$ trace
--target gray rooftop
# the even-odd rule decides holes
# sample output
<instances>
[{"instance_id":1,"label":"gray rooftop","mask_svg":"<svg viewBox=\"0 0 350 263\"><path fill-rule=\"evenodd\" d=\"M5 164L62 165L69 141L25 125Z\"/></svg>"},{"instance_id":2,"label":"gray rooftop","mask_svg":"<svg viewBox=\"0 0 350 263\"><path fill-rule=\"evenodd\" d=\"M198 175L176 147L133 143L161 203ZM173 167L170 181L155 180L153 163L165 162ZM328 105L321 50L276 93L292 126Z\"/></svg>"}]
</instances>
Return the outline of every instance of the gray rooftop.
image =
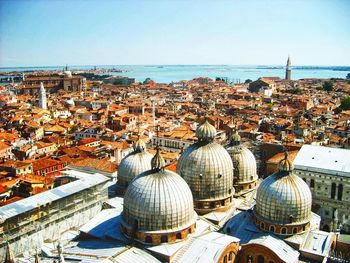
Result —
<instances>
[{"instance_id":1,"label":"gray rooftop","mask_svg":"<svg viewBox=\"0 0 350 263\"><path fill-rule=\"evenodd\" d=\"M0 208L0 223L5 220L9 218L13 217L31 210L46 204L60 199L92 187L108 181L110 179L98 173L91 174L75 171L65 171L64 173L70 176L74 177L79 179L69 183L47 191L18 201L4 206Z\"/></svg>"},{"instance_id":2,"label":"gray rooftop","mask_svg":"<svg viewBox=\"0 0 350 263\"><path fill-rule=\"evenodd\" d=\"M276 253L280 259L284 262L298 262L299 252L295 250L291 247L285 242L281 239L273 235L262 231L255 226L253 222L252 215L252 211L242 211L244 212L239 212L228 222L224 228L224 232L232 236L236 237L240 239L240 244L243 245L253 243L262 245L267 247Z\"/></svg>"},{"instance_id":3,"label":"gray rooftop","mask_svg":"<svg viewBox=\"0 0 350 263\"><path fill-rule=\"evenodd\" d=\"M350 150L346 149L334 148L321 146L309 145L303 145L301 149L298 153L294 161L294 165L295 169L299 169L303 170L307 169L313 171L325 172L329 172L340 175L350 177Z\"/></svg>"}]
</instances>

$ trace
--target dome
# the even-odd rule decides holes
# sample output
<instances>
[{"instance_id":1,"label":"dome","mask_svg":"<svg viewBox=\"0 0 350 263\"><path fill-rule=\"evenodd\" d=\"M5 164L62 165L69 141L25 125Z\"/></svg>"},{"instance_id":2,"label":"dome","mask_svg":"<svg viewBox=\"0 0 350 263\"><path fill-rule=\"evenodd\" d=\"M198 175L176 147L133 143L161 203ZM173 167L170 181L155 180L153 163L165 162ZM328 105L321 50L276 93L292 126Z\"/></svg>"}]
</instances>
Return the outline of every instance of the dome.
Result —
<instances>
[{"instance_id":1,"label":"dome","mask_svg":"<svg viewBox=\"0 0 350 263\"><path fill-rule=\"evenodd\" d=\"M210 124L206 119L205 122L199 126L196 130L196 135L199 141L204 141L208 140L209 141L214 139L216 135L216 130L214 126Z\"/></svg>"},{"instance_id":2,"label":"dome","mask_svg":"<svg viewBox=\"0 0 350 263\"><path fill-rule=\"evenodd\" d=\"M212 141L215 136L216 132L215 128L206 121L197 128L197 132L198 142L195 143L186 148L178 160L177 171L185 180L190 187L195 201L195 207L197 212L202 213L208 212L219 208L226 207L231 203L233 191L233 165L230 156L224 147Z\"/></svg>"},{"instance_id":3,"label":"dome","mask_svg":"<svg viewBox=\"0 0 350 263\"><path fill-rule=\"evenodd\" d=\"M75 106L75 103L73 99L71 98L67 99L65 102L66 106L71 107Z\"/></svg>"},{"instance_id":4,"label":"dome","mask_svg":"<svg viewBox=\"0 0 350 263\"><path fill-rule=\"evenodd\" d=\"M68 78L72 77L72 75L71 71L67 70L65 70L63 74L65 78L66 77L70 77Z\"/></svg>"},{"instance_id":5,"label":"dome","mask_svg":"<svg viewBox=\"0 0 350 263\"><path fill-rule=\"evenodd\" d=\"M165 235L166 239L162 242L168 242L171 238L167 234L177 232L183 237L183 230L193 229L197 216L193 208L193 198L190 189L184 180L178 174L164 169L164 161L160 154L158 149L156 154L152 160L152 169L145 172L136 177L130 184L124 196L123 224L128 235L128 230L133 229L140 233L149 234L149 238L154 242L141 238L145 235L140 235L137 239L147 243L154 243L155 237L153 234Z\"/></svg>"},{"instance_id":6,"label":"dome","mask_svg":"<svg viewBox=\"0 0 350 263\"><path fill-rule=\"evenodd\" d=\"M310 220L312 199L311 192L307 184L299 177L293 173L293 166L289 160L288 161L287 156L279 164L279 171L271 175L264 180L257 189L256 204L254 212L259 219L279 225L307 224Z\"/></svg>"},{"instance_id":7,"label":"dome","mask_svg":"<svg viewBox=\"0 0 350 263\"><path fill-rule=\"evenodd\" d=\"M118 169L118 180L117 182L119 186L126 187L135 177L143 172L151 169L151 165L152 155L147 152L145 143L139 138L133 145L134 151L129 154L121 160Z\"/></svg>"},{"instance_id":8,"label":"dome","mask_svg":"<svg viewBox=\"0 0 350 263\"><path fill-rule=\"evenodd\" d=\"M258 179L257 172L257 167L256 160L252 152L246 147L241 145L240 142L241 139L238 133L235 133L231 138L231 142L227 149L231 157L233 163L234 171L234 177L233 182L236 192L237 193L243 191L247 191L255 188L257 179Z\"/></svg>"}]
</instances>

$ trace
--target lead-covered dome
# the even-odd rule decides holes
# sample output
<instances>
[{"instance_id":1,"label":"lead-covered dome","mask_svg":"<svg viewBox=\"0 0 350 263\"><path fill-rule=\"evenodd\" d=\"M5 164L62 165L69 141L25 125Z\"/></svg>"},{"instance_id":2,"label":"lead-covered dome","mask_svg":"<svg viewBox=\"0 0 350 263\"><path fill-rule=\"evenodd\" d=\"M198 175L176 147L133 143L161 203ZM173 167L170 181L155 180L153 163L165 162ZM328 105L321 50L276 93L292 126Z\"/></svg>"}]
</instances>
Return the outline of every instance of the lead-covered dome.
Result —
<instances>
[{"instance_id":1,"label":"lead-covered dome","mask_svg":"<svg viewBox=\"0 0 350 263\"><path fill-rule=\"evenodd\" d=\"M118 174L117 179L118 177L117 185L125 189L128 185L135 177L143 172L151 169L151 165L152 155L146 151L146 144L139 137L138 140L134 142L133 147L133 152L132 152L122 159L119 165L118 170Z\"/></svg>"},{"instance_id":2,"label":"lead-covered dome","mask_svg":"<svg viewBox=\"0 0 350 263\"><path fill-rule=\"evenodd\" d=\"M124 197L123 221L124 231L129 236L136 231L136 238L142 242L155 244L162 242L170 242L187 237L194 229L197 216L193 208L193 199L192 194L187 184L178 174L164 169L164 161L160 154L158 149L156 154L152 160L152 169L141 174L132 181L127 190Z\"/></svg>"},{"instance_id":3,"label":"lead-covered dome","mask_svg":"<svg viewBox=\"0 0 350 263\"><path fill-rule=\"evenodd\" d=\"M307 184L299 177L293 173L293 165L288 159L286 154L285 158L279 162L279 171L266 178L260 185L257 190L255 211L254 212L258 220L274 225L296 226L301 225L304 227L300 228L293 228L292 232L288 233L288 228L284 234L287 234L299 232L305 229L305 225L308 225L310 220L312 199L311 192Z\"/></svg>"},{"instance_id":4,"label":"lead-covered dome","mask_svg":"<svg viewBox=\"0 0 350 263\"><path fill-rule=\"evenodd\" d=\"M218 209L226 208L232 203L233 185L233 165L230 156L223 146L213 142L216 132L215 128L206 121L198 127L196 133L199 141L186 148L180 158L177 165L177 171L185 180L189 186L192 192L195 204L195 208L198 213L206 213Z\"/></svg>"},{"instance_id":5,"label":"lead-covered dome","mask_svg":"<svg viewBox=\"0 0 350 263\"><path fill-rule=\"evenodd\" d=\"M230 145L228 145L227 150L231 157L233 163L234 171L234 176L233 183L236 193L237 194L245 192L255 188L257 184L255 183L258 179L257 170L256 160L253 154L247 147L240 144L241 138L237 132L231 137Z\"/></svg>"}]
</instances>

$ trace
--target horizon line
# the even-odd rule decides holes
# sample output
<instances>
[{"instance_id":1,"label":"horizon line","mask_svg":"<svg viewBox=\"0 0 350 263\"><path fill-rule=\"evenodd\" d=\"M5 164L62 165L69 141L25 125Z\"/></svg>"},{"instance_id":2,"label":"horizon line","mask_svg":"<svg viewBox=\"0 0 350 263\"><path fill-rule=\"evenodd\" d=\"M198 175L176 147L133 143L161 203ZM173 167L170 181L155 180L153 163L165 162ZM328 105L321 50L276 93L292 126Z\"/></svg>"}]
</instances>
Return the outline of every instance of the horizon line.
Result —
<instances>
[{"instance_id":1,"label":"horizon line","mask_svg":"<svg viewBox=\"0 0 350 263\"><path fill-rule=\"evenodd\" d=\"M89 66L93 67L102 66L259 66L264 67L262 66L267 66L271 67L272 66L285 67L285 65L283 64L90 64L70 65L64 64L66 65L39 65L33 66L35 65L27 66L0 66L0 69L9 68L43 68L64 67L68 66L68 68L71 67L85 67ZM298 64L290 66L293 67L297 67L350 67L350 65L330 65L322 64L316 65L306 64Z\"/></svg>"}]
</instances>

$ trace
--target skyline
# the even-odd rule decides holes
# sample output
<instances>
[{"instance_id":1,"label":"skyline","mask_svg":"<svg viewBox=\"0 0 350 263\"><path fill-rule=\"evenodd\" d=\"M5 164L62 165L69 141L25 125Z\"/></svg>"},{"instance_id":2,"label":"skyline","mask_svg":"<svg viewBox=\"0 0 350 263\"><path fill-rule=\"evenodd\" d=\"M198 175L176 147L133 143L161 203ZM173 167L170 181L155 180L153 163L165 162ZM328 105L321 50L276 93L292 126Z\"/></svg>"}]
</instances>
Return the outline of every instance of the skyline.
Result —
<instances>
[{"instance_id":1,"label":"skyline","mask_svg":"<svg viewBox=\"0 0 350 263\"><path fill-rule=\"evenodd\" d=\"M288 53L291 57L293 66L303 65L318 66L348 66L350 59L350 35L346 26L350 21L346 13L350 6L349 1L293 1L293 3L282 1L267 1L263 3L256 1L222 1L216 2L202 1L199 7L197 1L186 2L182 1L143 1L99 1L50 1L50 5L45 1L2 1L0 3L0 67L25 67L73 65L285 65Z\"/></svg>"}]
</instances>

